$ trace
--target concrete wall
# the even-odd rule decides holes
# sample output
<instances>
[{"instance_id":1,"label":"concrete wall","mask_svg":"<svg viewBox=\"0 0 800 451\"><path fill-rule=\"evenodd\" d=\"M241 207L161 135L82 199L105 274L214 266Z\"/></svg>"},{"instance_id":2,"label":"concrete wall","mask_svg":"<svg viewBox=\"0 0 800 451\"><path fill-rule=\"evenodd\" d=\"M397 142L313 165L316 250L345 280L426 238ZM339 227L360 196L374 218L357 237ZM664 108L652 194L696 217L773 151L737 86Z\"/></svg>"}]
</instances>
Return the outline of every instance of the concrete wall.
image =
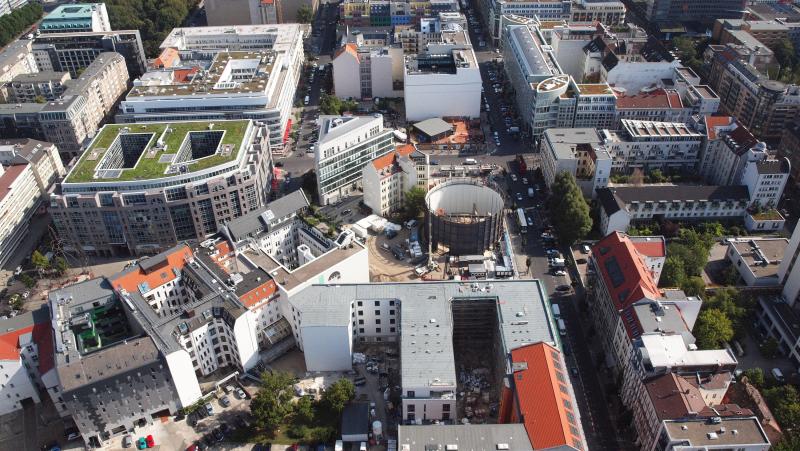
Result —
<instances>
[{"instance_id":1,"label":"concrete wall","mask_svg":"<svg viewBox=\"0 0 800 451\"><path fill-rule=\"evenodd\" d=\"M38 404L39 397L20 359L13 360L0 360L0 396L0 416L22 408L20 402L29 398Z\"/></svg>"},{"instance_id":2,"label":"concrete wall","mask_svg":"<svg viewBox=\"0 0 800 451\"><path fill-rule=\"evenodd\" d=\"M352 98L361 99L360 79L360 65L357 59L347 52L343 52L332 61L333 68L334 92L336 96L343 99Z\"/></svg>"},{"instance_id":3,"label":"concrete wall","mask_svg":"<svg viewBox=\"0 0 800 451\"><path fill-rule=\"evenodd\" d=\"M479 118L481 101L481 77L477 68L459 69L456 75L436 74L410 75L406 73L404 80L406 117L407 121L419 121L436 117L460 117Z\"/></svg>"},{"instance_id":4,"label":"concrete wall","mask_svg":"<svg viewBox=\"0 0 800 451\"><path fill-rule=\"evenodd\" d=\"M183 407L191 405L200 398L201 392L197 378L193 368L191 359L187 351L181 350L166 355L166 361L179 398L180 404Z\"/></svg>"},{"instance_id":5,"label":"concrete wall","mask_svg":"<svg viewBox=\"0 0 800 451\"><path fill-rule=\"evenodd\" d=\"M352 338L350 325L345 326L317 326L301 327L300 331L304 346L304 353L307 371L348 371L352 369Z\"/></svg>"}]
</instances>

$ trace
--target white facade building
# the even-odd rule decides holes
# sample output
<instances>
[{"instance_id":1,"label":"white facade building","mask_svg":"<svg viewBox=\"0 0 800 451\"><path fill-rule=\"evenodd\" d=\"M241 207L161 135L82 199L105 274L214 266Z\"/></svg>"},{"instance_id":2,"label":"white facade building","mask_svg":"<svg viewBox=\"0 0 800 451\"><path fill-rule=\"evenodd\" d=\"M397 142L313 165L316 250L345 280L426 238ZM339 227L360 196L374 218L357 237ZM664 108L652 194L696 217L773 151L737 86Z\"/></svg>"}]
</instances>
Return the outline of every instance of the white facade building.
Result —
<instances>
[{"instance_id":1,"label":"white facade building","mask_svg":"<svg viewBox=\"0 0 800 451\"><path fill-rule=\"evenodd\" d=\"M704 134L694 130L689 124L650 121L630 120L622 119L621 124L623 128L619 131L601 130L607 150L613 158L612 170L616 173L628 173L638 168L648 172L654 169L665 171L676 171L680 172L693 171L699 161Z\"/></svg>"},{"instance_id":2,"label":"white facade building","mask_svg":"<svg viewBox=\"0 0 800 451\"><path fill-rule=\"evenodd\" d=\"M586 197L594 198L597 188L602 188L608 185L612 167L612 159L610 154L603 146L603 141L596 129L588 128L553 128L545 131L540 142L541 166L545 182L548 187L553 184L557 175L562 172L567 172L575 176L577 182Z\"/></svg>"},{"instance_id":3,"label":"white facade building","mask_svg":"<svg viewBox=\"0 0 800 451\"><path fill-rule=\"evenodd\" d=\"M344 99L381 98L386 97L393 98L402 96L403 65L403 49L394 47L369 48L369 47L360 48L353 44L346 44L337 53L332 63L333 67L334 92L337 97Z\"/></svg>"},{"instance_id":4,"label":"white facade building","mask_svg":"<svg viewBox=\"0 0 800 451\"><path fill-rule=\"evenodd\" d=\"M110 21L105 3L74 3L59 6L45 16L38 25L37 30L42 33L92 32L104 32L111 31Z\"/></svg>"},{"instance_id":5,"label":"white facade building","mask_svg":"<svg viewBox=\"0 0 800 451\"><path fill-rule=\"evenodd\" d=\"M319 118L320 127L319 138L315 146L315 166L320 204L326 205L347 196L361 185L363 168L371 161L392 151L394 147L392 131L383 127L383 115L376 114L369 116L323 116Z\"/></svg>"},{"instance_id":6,"label":"white facade building","mask_svg":"<svg viewBox=\"0 0 800 451\"><path fill-rule=\"evenodd\" d=\"M784 157L779 159L766 159L758 161L752 161L747 163L740 183L747 186L750 194L751 206L766 208L776 208L789 178L790 170L790 164L788 159Z\"/></svg>"},{"instance_id":7,"label":"white facade building","mask_svg":"<svg viewBox=\"0 0 800 451\"><path fill-rule=\"evenodd\" d=\"M412 154L417 153L413 145L404 145L398 147L395 151L373 160L363 168L363 181L364 203L372 209L373 213L383 216L399 211L403 206L405 192L418 185L417 159L412 158Z\"/></svg>"}]
</instances>

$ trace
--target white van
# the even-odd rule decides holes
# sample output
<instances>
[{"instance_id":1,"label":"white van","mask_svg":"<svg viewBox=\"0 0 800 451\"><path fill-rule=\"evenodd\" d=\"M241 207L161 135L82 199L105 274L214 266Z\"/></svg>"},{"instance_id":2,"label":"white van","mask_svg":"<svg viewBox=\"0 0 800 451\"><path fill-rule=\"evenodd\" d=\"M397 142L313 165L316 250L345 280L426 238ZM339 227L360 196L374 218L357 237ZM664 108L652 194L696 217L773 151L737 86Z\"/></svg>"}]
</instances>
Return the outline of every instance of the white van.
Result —
<instances>
[{"instance_id":1,"label":"white van","mask_svg":"<svg viewBox=\"0 0 800 451\"><path fill-rule=\"evenodd\" d=\"M304 105L309 105L310 100L310 96L306 95L308 96L305 96L304 101Z\"/></svg>"},{"instance_id":2,"label":"white van","mask_svg":"<svg viewBox=\"0 0 800 451\"><path fill-rule=\"evenodd\" d=\"M477 160L476 160L472 158L466 158L464 162L465 165L476 165L478 164Z\"/></svg>"},{"instance_id":3,"label":"white van","mask_svg":"<svg viewBox=\"0 0 800 451\"><path fill-rule=\"evenodd\" d=\"M558 322L559 331L560 335L565 336L566 334L566 328L565 323L563 319L558 319L557 324Z\"/></svg>"},{"instance_id":4,"label":"white van","mask_svg":"<svg viewBox=\"0 0 800 451\"><path fill-rule=\"evenodd\" d=\"M772 368L771 372L776 381L780 382L784 382L784 376L782 372L779 368Z\"/></svg>"},{"instance_id":5,"label":"white van","mask_svg":"<svg viewBox=\"0 0 800 451\"><path fill-rule=\"evenodd\" d=\"M560 318L560 309L558 305L556 304L552 304L551 307L552 312L555 318Z\"/></svg>"}]
</instances>

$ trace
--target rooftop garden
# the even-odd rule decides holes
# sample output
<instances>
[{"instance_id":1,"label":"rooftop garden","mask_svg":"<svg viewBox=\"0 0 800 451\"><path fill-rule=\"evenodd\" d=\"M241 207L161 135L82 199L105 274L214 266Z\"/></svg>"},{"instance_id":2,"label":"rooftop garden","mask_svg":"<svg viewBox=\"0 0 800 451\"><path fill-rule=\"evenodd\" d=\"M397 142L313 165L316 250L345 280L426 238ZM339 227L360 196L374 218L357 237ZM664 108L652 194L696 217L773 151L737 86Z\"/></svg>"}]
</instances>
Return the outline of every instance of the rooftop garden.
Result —
<instances>
[{"instance_id":1,"label":"rooftop garden","mask_svg":"<svg viewBox=\"0 0 800 451\"><path fill-rule=\"evenodd\" d=\"M127 181L152 179L166 176L165 172L172 162L161 162L162 155L175 154L179 152L181 145L189 132L208 132L210 122L203 122L185 122L138 124L110 124L103 127L66 178L66 183L77 183L97 181ZM152 155L142 155L133 168L122 168L119 177L100 179L94 179L96 169L120 132L125 126L129 129L128 133L150 133L154 135L142 152L148 152L168 127L172 130L164 138L165 149L158 150ZM250 121L214 121L213 131L224 131L219 147L229 144L234 146L233 150L228 156L217 153L197 159L186 166L189 173L209 168L236 159L242 141ZM105 149L100 153L93 156L93 149Z\"/></svg>"},{"instance_id":2,"label":"rooftop garden","mask_svg":"<svg viewBox=\"0 0 800 451\"><path fill-rule=\"evenodd\" d=\"M760 221L773 220L780 220L784 219L778 211L774 209L770 209L768 210L764 210L756 212L751 214L754 220Z\"/></svg>"}]
</instances>

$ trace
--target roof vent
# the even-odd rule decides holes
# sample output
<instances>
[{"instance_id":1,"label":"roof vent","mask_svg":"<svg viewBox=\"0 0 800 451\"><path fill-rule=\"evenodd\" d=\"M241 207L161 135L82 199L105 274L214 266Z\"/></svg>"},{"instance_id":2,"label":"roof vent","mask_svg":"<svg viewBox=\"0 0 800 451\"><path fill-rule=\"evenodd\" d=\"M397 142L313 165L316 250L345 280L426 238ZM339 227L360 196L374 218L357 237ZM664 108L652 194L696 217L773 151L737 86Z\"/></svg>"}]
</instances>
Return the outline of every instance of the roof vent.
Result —
<instances>
[{"instance_id":1,"label":"roof vent","mask_svg":"<svg viewBox=\"0 0 800 451\"><path fill-rule=\"evenodd\" d=\"M436 323L436 319L434 318L432 318L428 321L432 324L435 324Z\"/></svg>"},{"instance_id":2,"label":"roof vent","mask_svg":"<svg viewBox=\"0 0 800 451\"><path fill-rule=\"evenodd\" d=\"M499 443L496 445L496 449L499 450L509 450L510 448L508 444L506 443Z\"/></svg>"},{"instance_id":3,"label":"roof vent","mask_svg":"<svg viewBox=\"0 0 800 451\"><path fill-rule=\"evenodd\" d=\"M717 433L713 432L709 432L708 434L707 432L707 438L710 440L714 440L718 439L718 437Z\"/></svg>"}]
</instances>

